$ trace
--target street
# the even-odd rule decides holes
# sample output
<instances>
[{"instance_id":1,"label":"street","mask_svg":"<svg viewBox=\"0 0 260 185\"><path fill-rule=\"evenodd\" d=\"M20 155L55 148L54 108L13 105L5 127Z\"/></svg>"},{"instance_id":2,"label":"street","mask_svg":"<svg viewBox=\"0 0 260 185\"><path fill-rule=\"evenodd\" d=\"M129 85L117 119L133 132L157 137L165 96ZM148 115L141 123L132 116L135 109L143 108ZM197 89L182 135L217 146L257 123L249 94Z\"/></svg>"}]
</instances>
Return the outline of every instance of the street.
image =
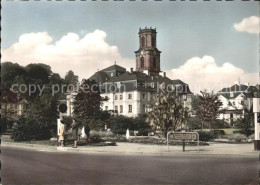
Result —
<instances>
[{"instance_id":1,"label":"street","mask_svg":"<svg viewBox=\"0 0 260 185\"><path fill-rule=\"evenodd\" d=\"M59 185L64 184L68 185L91 184L154 184L205 184L209 185L214 184L219 184L223 185L228 184L236 185L241 184L258 184L259 161L258 158L249 157L219 156L163 156L113 155L97 155L93 154L50 151L38 151L26 149L20 149L8 147L2 147L1 161L2 165L1 176L3 185L27 185L32 184Z\"/></svg>"}]
</instances>

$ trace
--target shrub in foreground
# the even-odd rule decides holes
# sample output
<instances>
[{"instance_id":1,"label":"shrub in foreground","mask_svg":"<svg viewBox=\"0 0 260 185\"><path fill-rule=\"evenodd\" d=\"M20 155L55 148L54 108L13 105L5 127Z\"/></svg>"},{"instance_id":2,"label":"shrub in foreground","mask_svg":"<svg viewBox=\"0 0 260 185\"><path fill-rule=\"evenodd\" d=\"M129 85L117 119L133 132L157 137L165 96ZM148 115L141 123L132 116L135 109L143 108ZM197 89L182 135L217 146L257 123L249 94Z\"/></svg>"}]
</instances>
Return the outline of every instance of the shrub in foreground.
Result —
<instances>
[{"instance_id":1,"label":"shrub in foreground","mask_svg":"<svg viewBox=\"0 0 260 185\"><path fill-rule=\"evenodd\" d=\"M202 141L209 141L215 138L214 132L212 131L198 131L199 136L199 140Z\"/></svg>"},{"instance_id":2,"label":"shrub in foreground","mask_svg":"<svg viewBox=\"0 0 260 185\"><path fill-rule=\"evenodd\" d=\"M11 137L14 141L24 141L39 140L50 139L51 135L49 126L47 124L43 123L42 123L38 120L27 119L23 117L21 117L15 126L12 132Z\"/></svg>"}]
</instances>

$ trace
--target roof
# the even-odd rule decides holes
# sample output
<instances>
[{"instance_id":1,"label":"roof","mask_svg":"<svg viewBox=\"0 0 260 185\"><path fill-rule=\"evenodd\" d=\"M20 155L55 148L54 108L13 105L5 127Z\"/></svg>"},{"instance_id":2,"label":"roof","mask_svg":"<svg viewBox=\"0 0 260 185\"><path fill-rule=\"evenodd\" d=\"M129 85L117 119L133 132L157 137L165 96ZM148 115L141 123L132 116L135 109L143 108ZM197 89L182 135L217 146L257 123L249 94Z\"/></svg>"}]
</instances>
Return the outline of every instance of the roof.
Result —
<instances>
[{"instance_id":1,"label":"roof","mask_svg":"<svg viewBox=\"0 0 260 185\"><path fill-rule=\"evenodd\" d=\"M18 95L18 94L12 91L8 90L9 91L2 91L1 98L1 103L18 103L18 99L19 101L21 100Z\"/></svg>"},{"instance_id":2,"label":"roof","mask_svg":"<svg viewBox=\"0 0 260 185\"><path fill-rule=\"evenodd\" d=\"M183 82L179 80L175 80L175 81L172 80L167 77L160 76L150 76L144 73L135 71L131 73L130 72L126 72L120 76L111 77L104 86L104 88L109 89L114 84L120 84L121 86L121 91L132 91L136 90L143 91L156 91L164 86L168 86L169 90L173 88L176 88L178 93L181 94L193 94L190 90L188 85ZM124 88L126 89L122 89L122 87Z\"/></svg>"},{"instance_id":3,"label":"roof","mask_svg":"<svg viewBox=\"0 0 260 185\"><path fill-rule=\"evenodd\" d=\"M97 72L90 77L89 80L95 80L95 82L99 83L103 83L109 79L109 76L107 75L108 74L102 71L99 71Z\"/></svg>"},{"instance_id":4,"label":"roof","mask_svg":"<svg viewBox=\"0 0 260 185\"><path fill-rule=\"evenodd\" d=\"M116 64L112 65L100 71L102 71L102 72L117 71L122 72L126 72L126 69Z\"/></svg>"},{"instance_id":5,"label":"roof","mask_svg":"<svg viewBox=\"0 0 260 185\"><path fill-rule=\"evenodd\" d=\"M178 79L174 80L170 80L172 81L172 85L173 83L177 89L178 93L183 94L193 94L190 90L188 84L187 84L182 81Z\"/></svg>"},{"instance_id":6,"label":"roof","mask_svg":"<svg viewBox=\"0 0 260 185\"><path fill-rule=\"evenodd\" d=\"M236 84L230 87L224 88L220 91L219 92L219 93L234 92L243 92L256 90L256 87L254 86L249 86L241 84Z\"/></svg>"},{"instance_id":7,"label":"roof","mask_svg":"<svg viewBox=\"0 0 260 185\"><path fill-rule=\"evenodd\" d=\"M249 86L241 84L236 84L232 86L227 88L224 88L220 91L217 93L223 96L228 99L231 99L235 98L241 94L243 94L248 98L253 98L254 96L254 92L256 92L259 90L254 86ZM231 98L231 92L233 92L233 96Z\"/></svg>"}]
</instances>

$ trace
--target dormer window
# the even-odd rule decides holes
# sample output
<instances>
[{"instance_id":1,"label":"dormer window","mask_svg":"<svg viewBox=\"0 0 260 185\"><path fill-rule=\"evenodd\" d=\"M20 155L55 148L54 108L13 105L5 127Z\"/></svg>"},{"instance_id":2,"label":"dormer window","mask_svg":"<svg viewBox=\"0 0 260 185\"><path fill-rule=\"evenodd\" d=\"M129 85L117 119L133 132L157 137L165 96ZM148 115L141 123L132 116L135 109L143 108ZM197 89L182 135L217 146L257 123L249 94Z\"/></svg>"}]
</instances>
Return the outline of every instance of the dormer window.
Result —
<instances>
[{"instance_id":1,"label":"dormer window","mask_svg":"<svg viewBox=\"0 0 260 185\"><path fill-rule=\"evenodd\" d=\"M234 96L234 92L230 92L230 97L233 98Z\"/></svg>"}]
</instances>

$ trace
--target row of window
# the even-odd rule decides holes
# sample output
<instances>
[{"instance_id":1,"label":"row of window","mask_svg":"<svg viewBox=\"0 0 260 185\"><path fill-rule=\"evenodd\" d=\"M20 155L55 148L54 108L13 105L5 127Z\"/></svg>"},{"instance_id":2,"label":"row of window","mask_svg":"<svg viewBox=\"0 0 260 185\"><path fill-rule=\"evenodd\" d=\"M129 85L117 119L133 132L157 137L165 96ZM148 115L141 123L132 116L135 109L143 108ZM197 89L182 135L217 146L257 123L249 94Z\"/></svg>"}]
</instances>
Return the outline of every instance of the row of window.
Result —
<instances>
[{"instance_id":1,"label":"row of window","mask_svg":"<svg viewBox=\"0 0 260 185\"><path fill-rule=\"evenodd\" d=\"M115 111L117 114L119 110L119 114L120 113L123 113L123 105L117 106L116 104L115 109ZM128 105L128 113L132 113L132 105ZM144 104L142 107L143 108L143 112L146 112L146 108ZM105 110L108 110L108 106L105 106ZM117 109L119 108L120 110Z\"/></svg>"},{"instance_id":2,"label":"row of window","mask_svg":"<svg viewBox=\"0 0 260 185\"><path fill-rule=\"evenodd\" d=\"M128 113L132 113L132 105L128 105ZM123 113L123 105L121 105L119 106L120 108L119 113ZM115 107L115 112L118 112L118 106L116 106Z\"/></svg>"},{"instance_id":3,"label":"row of window","mask_svg":"<svg viewBox=\"0 0 260 185\"><path fill-rule=\"evenodd\" d=\"M128 94L128 99L132 99L132 94ZM119 98L121 101L123 99L123 95L120 95ZM115 95L115 100L118 100L118 95Z\"/></svg>"},{"instance_id":4,"label":"row of window","mask_svg":"<svg viewBox=\"0 0 260 185\"><path fill-rule=\"evenodd\" d=\"M128 99L132 99L132 94L128 94ZM119 100L123 100L123 95L119 95ZM146 94L142 94L142 98L145 99L146 98ZM115 95L115 100L118 100L118 95Z\"/></svg>"}]
</instances>

